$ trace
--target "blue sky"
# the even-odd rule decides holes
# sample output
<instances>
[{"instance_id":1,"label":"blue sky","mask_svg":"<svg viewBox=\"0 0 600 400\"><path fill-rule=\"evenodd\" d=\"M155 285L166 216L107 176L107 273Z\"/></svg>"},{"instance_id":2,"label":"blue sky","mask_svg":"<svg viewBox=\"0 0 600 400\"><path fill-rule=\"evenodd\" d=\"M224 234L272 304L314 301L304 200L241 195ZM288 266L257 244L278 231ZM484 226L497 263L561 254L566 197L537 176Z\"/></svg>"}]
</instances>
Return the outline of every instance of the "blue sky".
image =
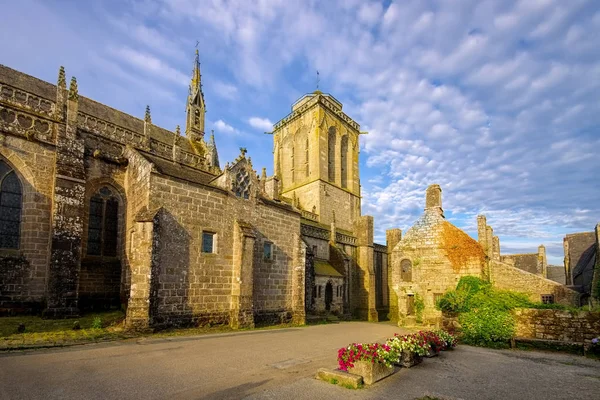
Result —
<instances>
[{"instance_id":1,"label":"blue sky","mask_svg":"<svg viewBox=\"0 0 600 400\"><path fill-rule=\"evenodd\" d=\"M386 228L409 228L423 210L425 187L435 182L442 186L446 218L475 236L476 215L483 212L501 240L502 252L534 252L539 244L546 244L551 264L562 264L562 238L566 233L593 230L600 216L600 4L594 0L450 1L255 1L131 0L123 1L46 1L23 0L3 3L0 30L0 63L55 83L59 66L64 64L68 77L76 75L81 94L141 118L147 103L151 106L153 123L172 130L185 122L185 102L196 40L200 51L207 112L207 130L214 129L222 163L234 159L240 146L246 146L258 172L264 166L272 173L272 137L262 132L290 112L291 103L316 86L316 70L320 70L321 88L343 102L345 111L370 133L361 137L361 177L364 213L376 216L376 240L384 242Z\"/></svg>"}]
</instances>

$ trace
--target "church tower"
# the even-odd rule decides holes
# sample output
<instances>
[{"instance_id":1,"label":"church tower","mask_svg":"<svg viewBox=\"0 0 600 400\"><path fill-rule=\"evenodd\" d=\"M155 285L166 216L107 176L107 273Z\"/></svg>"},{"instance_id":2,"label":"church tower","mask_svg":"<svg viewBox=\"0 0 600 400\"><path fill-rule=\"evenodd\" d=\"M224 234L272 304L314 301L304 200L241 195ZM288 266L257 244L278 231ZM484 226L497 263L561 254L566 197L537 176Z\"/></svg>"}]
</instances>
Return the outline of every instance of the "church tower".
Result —
<instances>
[{"instance_id":1,"label":"church tower","mask_svg":"<svg viewBox=\"0 0 600 400\"><path fill-rule=\"evenodd\" d=\"M199 56L198 50L196 49L195 57L188 97L186 109L187 116L185 133L188 138L193 141L202 141L205 129L205 113L206 111L204 97L202 90Z\"/></svg>"},{"instance_id":2,"label":"church tower","mask_svg":"<svg viewBox=\"0 0 600 400\"><path fill-rule=\"evenodd\" d=\"M281 195L293 200L296 206L311 213L314 220L328 226L334 221L339 229L353 231L354 221L360 216L361 204L358 160L360 125L342 111L342 104L332 96L317 90L304 96L292 105L292 113L274 125L274 158L275 174L281 183Z\"/></svg>"}]
</instances>

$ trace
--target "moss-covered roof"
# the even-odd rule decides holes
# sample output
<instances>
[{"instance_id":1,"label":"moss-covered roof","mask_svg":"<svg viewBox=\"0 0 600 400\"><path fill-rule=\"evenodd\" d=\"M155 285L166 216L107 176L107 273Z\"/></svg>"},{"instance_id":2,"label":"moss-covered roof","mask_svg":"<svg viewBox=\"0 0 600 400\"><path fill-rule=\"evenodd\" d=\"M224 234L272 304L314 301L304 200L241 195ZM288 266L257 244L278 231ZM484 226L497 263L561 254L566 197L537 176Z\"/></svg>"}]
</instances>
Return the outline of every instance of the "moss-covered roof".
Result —
<instances>
[{"instance_id":1,"label":"moss-covered roof","mask_svg":"<svg viewBox=\"0 0 600 400\"><path fill-rule=\"evenodd\" d=\"M317 275L326 276L339 277L343 277L343 275L338 272L328 261L320 260L315 260L314 263L315 274Z\"/></svg>"}]
</instances>

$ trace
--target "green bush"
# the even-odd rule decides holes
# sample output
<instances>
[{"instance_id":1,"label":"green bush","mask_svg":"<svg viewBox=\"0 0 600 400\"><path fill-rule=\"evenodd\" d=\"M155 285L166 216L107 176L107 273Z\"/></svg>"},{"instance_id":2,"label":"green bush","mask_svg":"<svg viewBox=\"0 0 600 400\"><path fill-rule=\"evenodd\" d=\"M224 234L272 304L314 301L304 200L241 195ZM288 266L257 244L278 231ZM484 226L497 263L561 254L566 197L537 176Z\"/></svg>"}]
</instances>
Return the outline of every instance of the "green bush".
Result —
<instances>
[{"instance_id":1,"label":"green bush","mask_svg":"<svg viewBox=\"0 0 600 400\"><path fill-rule=\"evenodd\" d=\"M457 291L463 291L467 292L469 296L491 287L491 284L487 281L475 276L463 276L459 281L456 288Z\"/></svg>"},{"instance_id":2,"label":"green bush","mask_svg":"<svg viewBox=\"0 0 600 400\"><path fill-rule=\"evenodd\" d=\"M447 312L463 312L467 311L466 304L468 294L464 291L452 290L445 293L436 303L436 308L442 311Z\"/></svg>"},{"instance_id":3,"label":"green bush","mask_svg":"<svg viewBox=\"0 0 600 400\"><path fill-rule=\"evenodd\" d=\"M93 321L91 327L93 329L102 329L102 321L100 317L95 317Z\"/></svg>"},{"instance_id":4,"label":"green bush","mask_svg":"<svg viewBox=\"0 0 600 400\"><path fill-rule=\"evenodd\" d=\"M510 312L497 310L492 308L479 308L459 315L459 322L462 327L462 340L464 343L481 346L498 347L499 344L504 346L514 334L515 328L515 322Z\"/></svg>"}]
</instances>

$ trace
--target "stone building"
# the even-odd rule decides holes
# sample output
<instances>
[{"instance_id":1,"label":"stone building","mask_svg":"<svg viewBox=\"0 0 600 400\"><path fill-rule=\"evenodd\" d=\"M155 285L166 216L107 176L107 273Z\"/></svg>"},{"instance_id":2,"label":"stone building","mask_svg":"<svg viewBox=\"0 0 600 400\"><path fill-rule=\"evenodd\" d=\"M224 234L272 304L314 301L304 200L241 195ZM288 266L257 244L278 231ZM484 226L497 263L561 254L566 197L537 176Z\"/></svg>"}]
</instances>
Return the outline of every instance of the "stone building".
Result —
<instances>
[{"instance_id":1,"label":"stone building","mask_svg":"<svg viewBox=\"0 0 600 400\"><path fill-rule=\"evenodd\" d=\"M215 138L205 139L205 100L202 90L199 57L196 51L186 108L185 132L165 130L153 124L149 106L141 120L80 95L74 76L68 88L64 68L60 68L56 86L0 65L0 309L4 313L43 311L47 317L69 317L89 309L126 307L126 324L133 328L212 323L228 324L234 327L251 326L258 322L305 321L306 312L334 312L374 320L387 313L387 248L373 243L373 217L361 216L358 159L359 125L342 112L342 105L332 96L317 91L305 96L292 106L292 113L274 126L275 174L258 176L244 148L237 159L221 168Z\"/></svg>"},{"instance_id":2,"label":"stone building","mask_svg":"<svg viewBox=\"0 0 600 400\"><path fill-rule=\"evenodd\" d=\"M587 304L594 294L596 298L600 297L599 289L597 282L600 278L598 271L600 268L600 224L597 224L594 231L569 234L566 235L563 241L564 255L564 272L567 284L568 285L582 294L582 304Z\"/></svg>"},{"instance_id":3,"label":"stone building","mask_svg":"<svg viewBox=\"0 0 600 400\"><path fill-rule=\"evenodd\" d=\"M458 228L445 220L442 207L442 192L440 186L435 184L427 187L424 213L404 235L398 229L388 231L388 247L391 259L389 277L390 305L390 315L401 323L415 322L418 310L422 306L422 319L432 321L441 315L435 308L436 300L448 290L454 289L461 277L469 275L488 280L497 288L514 290L529 294L530 300L577 304L578 294L564 286L545 278L540 271L528 272L502 260L498 236L493 236L493 229L487 225L485 216L478 216L478 240L474 239ZM543 261L545 266L545 251Z\"/></svg>"}]
</instances>

